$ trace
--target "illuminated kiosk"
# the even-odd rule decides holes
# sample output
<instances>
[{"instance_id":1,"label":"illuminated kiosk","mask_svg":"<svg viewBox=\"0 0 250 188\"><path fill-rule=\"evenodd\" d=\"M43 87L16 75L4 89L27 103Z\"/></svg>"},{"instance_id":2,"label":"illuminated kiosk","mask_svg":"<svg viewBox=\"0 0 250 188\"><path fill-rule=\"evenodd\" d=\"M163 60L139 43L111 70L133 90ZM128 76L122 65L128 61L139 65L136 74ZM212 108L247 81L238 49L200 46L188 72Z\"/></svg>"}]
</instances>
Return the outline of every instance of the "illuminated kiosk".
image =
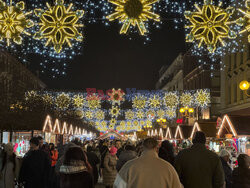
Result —
<instances>
[{"instance_id":1,"label":"illuminated kiosk","mask_svg":"<svg viewBox=\"0 0 250 188\"><path fill-rule=\"evenodd\" d=\"M250 116L232 116L225 114L227 115L223 115L222 122L217 133L217 137L220 141L223 147L227 148L228 147L234 147L237 153L245 153L249 155L250 155Z\"/></svg>"},{"instance_id":2,"label":"illuminated kiosk","mask_svg":"<svg viewBox=\"0 0 250 188\"><path fill-rule=\"evenodd\" d=\"M126 140L128 139L124 136L120 134L114 130L109 130L109 131L105 133L97 138L99 140L110 139L111 138L119 140Z\"/></svg>"}]
</instances>

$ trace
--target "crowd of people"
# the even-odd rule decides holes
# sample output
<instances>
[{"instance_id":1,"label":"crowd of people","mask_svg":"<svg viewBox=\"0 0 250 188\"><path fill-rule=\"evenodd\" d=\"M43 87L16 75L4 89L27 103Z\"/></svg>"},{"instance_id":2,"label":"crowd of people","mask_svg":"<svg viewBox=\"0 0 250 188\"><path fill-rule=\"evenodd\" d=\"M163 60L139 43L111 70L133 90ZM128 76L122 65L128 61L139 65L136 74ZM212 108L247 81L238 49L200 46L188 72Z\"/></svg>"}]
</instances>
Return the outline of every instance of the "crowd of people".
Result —
<instances>
[{"instance_id":1,"label":"crowd of people","mask_svg":"<svg viewBox=\"0 0 250 188\"><path fill-rule=\"evenodd\" d=\"M250 160L248 155L242 153L238 157L238 166L233 170L230 161L230 153L226 150L222 150L219 155L207 149L205 145L206 139L204 132L196 132L192 141L193 145L189 148L181 150L177 155L174 149L172 143L166 140L160 143L155 138L148 138L137 143L107 140L101 141L80 141L78 138L62 146L55 147L53 143L48 144L44 142L42 137L33 137L30 141L30 149L22 159L16 157L11 144L4 144L0 150L0 188L12 188L16 187L33 188L94 188L99 181L107 188L184 188L250 188Z\"/></svg>"}]
</instances>

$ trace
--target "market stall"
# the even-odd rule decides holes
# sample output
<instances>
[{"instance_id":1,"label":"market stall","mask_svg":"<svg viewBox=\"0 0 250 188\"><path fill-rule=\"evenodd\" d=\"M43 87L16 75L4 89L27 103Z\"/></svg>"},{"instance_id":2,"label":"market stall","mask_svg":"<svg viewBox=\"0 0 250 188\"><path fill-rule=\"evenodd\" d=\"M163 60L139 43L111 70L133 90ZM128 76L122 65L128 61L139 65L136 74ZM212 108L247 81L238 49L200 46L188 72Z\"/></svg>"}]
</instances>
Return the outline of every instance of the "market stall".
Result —
<instances>
[{"instance_id":1,"label":"market stall","mask_svg":"<svg viewBox=\"0 0 250 188\"><path fill-rule=\"evenodd\" d=\"M126 140L128 139L114 130L109 130L109 131L101 135L101 136L97 138L98 140L111 139Z\"/></svg>"}]
</instances>

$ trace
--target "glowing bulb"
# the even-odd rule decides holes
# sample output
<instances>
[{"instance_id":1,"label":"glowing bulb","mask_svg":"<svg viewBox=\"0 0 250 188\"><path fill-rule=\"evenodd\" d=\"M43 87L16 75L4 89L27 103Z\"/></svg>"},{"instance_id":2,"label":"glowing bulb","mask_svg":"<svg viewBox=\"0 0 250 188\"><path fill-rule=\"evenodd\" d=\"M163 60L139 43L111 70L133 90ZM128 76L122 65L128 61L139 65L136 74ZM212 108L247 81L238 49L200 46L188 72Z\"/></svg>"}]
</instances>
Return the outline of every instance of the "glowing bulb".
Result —
<instances>
[{"instance_id":1,"label":"glowing bulb","mask_svg":"<svg viewBox=\"0 0 250 188\"><path fill-rule=\"evenodd\" d=\"M247 81L246 80L242 81L239 85L240 89L243 91L245 91L249 89L250 85L250 83Z\"/></svg>"}]
</instances>

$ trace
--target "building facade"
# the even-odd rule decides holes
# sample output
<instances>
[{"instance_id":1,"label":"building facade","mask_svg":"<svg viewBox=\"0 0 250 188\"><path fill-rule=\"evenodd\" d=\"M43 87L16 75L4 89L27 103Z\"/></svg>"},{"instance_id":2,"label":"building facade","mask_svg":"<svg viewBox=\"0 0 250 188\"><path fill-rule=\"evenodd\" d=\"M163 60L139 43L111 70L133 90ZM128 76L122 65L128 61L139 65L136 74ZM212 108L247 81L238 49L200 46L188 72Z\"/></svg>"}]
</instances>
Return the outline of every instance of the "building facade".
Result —
<instances>
[{"instance_id":1,"label":"building facade","mask_svg":"<svg viewBox=\"0 0 250 188\"><path fill-rule=\"evenodd\" d=\"M223 61L224 66L221 71L221 92L222 96L221 111L222 114L237 115L243 115L250 116L250 97L248 97L240 90L239 85L241 81L246 80L250 83L250 46L247 40L247 36L245 36L244 39L245 47L243 51L243 52L234 53L224 56Z\"/></svg>"}]
</instances>

